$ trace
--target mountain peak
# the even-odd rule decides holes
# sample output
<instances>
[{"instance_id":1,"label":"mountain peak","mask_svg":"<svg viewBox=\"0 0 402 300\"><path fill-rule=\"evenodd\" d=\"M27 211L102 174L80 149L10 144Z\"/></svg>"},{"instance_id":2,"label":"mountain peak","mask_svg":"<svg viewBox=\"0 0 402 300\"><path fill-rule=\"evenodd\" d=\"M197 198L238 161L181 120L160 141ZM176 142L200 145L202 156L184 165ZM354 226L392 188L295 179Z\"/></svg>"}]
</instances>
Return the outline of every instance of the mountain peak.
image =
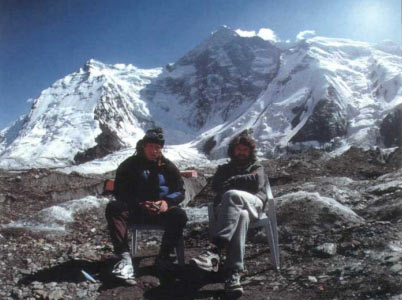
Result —
<instances>
[{"instance_id":1,"label":"mountain peak","mask_svg":"<svg viewBox=\"0 0 402 300\"><path fill-rule=\"evenodd\" d=\"M239 36L234 30L229 27L225 25L223 25L216 31L211 34L211 35L207 40L208 43L219 44L221 45L226 43L230 41L234 38L239 37Z\"/></svg>"},{"instance_id":2,"label":"mountain peak","mask_svg":"<svg viewBox=\"0 0 402 300\"><path fill-rule=\"evenodd\" d=\"M236 32L229 27L223 24L217 31L212 32L210 36L199 45L184 56L176 63L181 64L187 64L190 62L192 62L194 57L199 55L205 51L211 50L212 52L217 51L217 49L223 48L227 44L231 42L235 39L240 37Z\"/></svg>"},{"instance_id":3,"label":"mountain peak","mask_svg":"<svg viewBox=\"0 0 402 300\"><path fill-rule=\"evenodd\" d=\"M83 68L84 70L84 71L88 72L94 69L103 69L107 66L101 62L94 59L89 59L85 64Z\"/></svg>"},{"instance_id":4,"label":"mountain peak","mask_svg":"<svg viewBox=\"0 0 402 300\"><path fill-rule=\"evenodd\" d=\"M219 29L213 32L212 33L211 35L215 37L219 36L220 37L228 37L239 36L234 30L229 27L225 25L222 25Z\"/></svg>"}]
</instances>

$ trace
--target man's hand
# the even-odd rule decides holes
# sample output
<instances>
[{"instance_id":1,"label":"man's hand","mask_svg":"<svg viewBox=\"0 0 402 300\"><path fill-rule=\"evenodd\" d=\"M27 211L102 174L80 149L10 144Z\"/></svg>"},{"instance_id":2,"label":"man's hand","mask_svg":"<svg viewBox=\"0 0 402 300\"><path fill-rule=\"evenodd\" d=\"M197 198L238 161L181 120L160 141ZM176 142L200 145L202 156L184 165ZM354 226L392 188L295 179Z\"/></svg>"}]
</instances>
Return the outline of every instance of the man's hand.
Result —
<instances>
[{"instance_id":1,"label":"man's hand","mask_svg":"<svg viewBox=\"0 0 402 300\"><path fill-rule=\"evenodd\" d=\"M166 201L164 200L161 200L157 201L154 203L160 207L159 210L158 214L166 212L168 209L168 205Z\"/></svg>"},{"instance_id":2,"label":"man's hand","mask_svg":"<svg viewBox=\"0 0 402 300\"><path fill-rule=\"evenodd\" d=\"M142 208L146 210L149 214L154 215L161 214L159 213L164 213L168 208L167 202L163 200L159 200L157 201L147 201L139 203Z\"/></svg>"},{"instance_id":3,"label":"man's hand","mask_svg":"<svg viewBox=\"0 0 402 300\"><path fill-rule=\"evenodd\" d=\"M236 180L240 177L238 175L234 175L236 176L233 176L229 178L224 182L223 181L222 188L224 192L225 190L225 192L231 189L234 189L233 183L237 181Z\"/></svg>"}]
</instances>

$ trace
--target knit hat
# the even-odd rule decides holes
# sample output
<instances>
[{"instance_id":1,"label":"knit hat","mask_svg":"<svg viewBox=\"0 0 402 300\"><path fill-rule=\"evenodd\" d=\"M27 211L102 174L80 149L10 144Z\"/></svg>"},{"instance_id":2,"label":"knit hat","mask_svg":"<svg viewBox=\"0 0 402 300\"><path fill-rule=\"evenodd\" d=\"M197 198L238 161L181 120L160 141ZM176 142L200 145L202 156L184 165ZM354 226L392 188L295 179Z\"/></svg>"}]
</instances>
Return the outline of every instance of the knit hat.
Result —
<instances>
[{"instance_id":1,"label":"knit hat","mask_svg":"<svg viewBox=\"0 0 402 300\"><path fill-rule=\"evenodd\" d=\"M163 147L165 142L162 128L158 127L159 128L156 128L148 130L142 140L142 142L145 146L146 143L153 143L158 144L162 147Z\"/></svg>"}]
</instances>

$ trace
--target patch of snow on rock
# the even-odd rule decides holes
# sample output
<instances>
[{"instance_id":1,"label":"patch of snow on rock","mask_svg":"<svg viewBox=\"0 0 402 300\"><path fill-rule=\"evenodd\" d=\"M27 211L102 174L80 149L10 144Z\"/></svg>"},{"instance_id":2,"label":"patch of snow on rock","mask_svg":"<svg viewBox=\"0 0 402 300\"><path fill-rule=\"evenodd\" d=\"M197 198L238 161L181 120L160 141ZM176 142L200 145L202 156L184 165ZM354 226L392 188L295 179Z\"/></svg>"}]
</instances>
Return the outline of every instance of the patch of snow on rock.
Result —
<instances>
[{"instance_id":1,"label":"patch of snow on rock","mask_svg":"<svg viewBox=\"0 0 402 300\"><path fill-rule=\"evenodd\" d=\"M65 231L65 225L74 221L74 217L75 213L97 208L103 208L109 200L109 199L102 197L101 199L94 196L87 196L87 197L80 199L68 201L67 202L44 209L35 214L24 219L12 222L1 226L4 228L23 228L35 231Z\"/></svg>"}]
</instances>

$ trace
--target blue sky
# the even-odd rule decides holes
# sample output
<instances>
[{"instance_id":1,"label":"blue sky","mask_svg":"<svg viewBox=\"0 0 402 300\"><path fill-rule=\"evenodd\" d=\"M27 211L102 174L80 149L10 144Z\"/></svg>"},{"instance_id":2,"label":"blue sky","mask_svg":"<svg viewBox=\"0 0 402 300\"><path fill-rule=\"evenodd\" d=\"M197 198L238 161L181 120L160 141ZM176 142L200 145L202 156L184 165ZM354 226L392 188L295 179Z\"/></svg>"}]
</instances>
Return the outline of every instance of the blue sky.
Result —
<instances>
[{"instance_id":1,"label":"blue sky","mask_svg":"<svg viewBox=\"0 0 402 300\"><path fill-rule=\"evenodd\" d=\"M48 0L0 0L0 129L8 125L21 115L29 112L31 104L27 103L27 99L39 97L40 92L57 80L79 69L88 60L92 58L108 64L123 63L143 68L161 67L176 60L201 42L222 25L226 25L234 29L257 31L261 28L271 28L280 40L294 40L298 33L305 30L314 30L321 36L347 38L374 43L387 39L401 45L401 0L201 0Z\"/></svg>"}]
</instances>

